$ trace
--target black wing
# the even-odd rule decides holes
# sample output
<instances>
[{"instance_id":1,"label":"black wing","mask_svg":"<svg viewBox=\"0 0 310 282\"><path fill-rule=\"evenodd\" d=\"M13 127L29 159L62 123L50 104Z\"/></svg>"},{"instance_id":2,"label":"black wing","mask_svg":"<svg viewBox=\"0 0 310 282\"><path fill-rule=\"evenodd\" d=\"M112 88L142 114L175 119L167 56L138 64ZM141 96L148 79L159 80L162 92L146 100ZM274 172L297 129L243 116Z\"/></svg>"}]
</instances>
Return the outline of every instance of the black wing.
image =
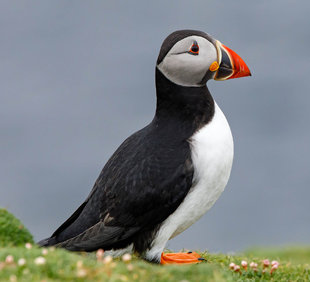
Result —
<instances>
[{"instance_id":1,"label":"black wing","mask_svg":"<svg viewBox=\"0 0 310 282\"><path fill-rule=\"evenodd\" d=\"M101 248L107 249L123 247L133 242L145 233L154 231L168 216L176 210L187 194L192 185L193 173L189 144L185 138L180 138L176 132L171 132L168 127L159 129L151 124L127 139L112 156L103 169L96 182L93 189L87 199L71 217L55 231L51 239L52 244L57 244L71 250L84 250L89 251Z\"/></svg>"}]
</instances>

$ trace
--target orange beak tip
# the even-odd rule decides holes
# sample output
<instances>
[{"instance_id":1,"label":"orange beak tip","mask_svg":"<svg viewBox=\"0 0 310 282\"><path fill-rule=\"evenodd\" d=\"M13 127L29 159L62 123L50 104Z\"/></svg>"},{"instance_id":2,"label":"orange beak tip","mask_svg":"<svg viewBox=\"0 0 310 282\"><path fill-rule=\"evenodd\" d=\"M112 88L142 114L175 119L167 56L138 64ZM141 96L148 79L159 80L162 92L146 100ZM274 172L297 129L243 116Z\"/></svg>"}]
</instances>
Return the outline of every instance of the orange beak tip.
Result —
<instances>
[{"instance_id":1,"label":"orange beak tip","mask_svg":"<svg viewBox=\"0 0 310 282\"><path fill-rule=\"evenodd\" d=\"M230 79L242 77L251 76L251 73L248 67L241 57L235 52L231 49L224 45L222 45L226 50L229 55L231 61L233 66L233 74L227 79Z\"/></svg>"}]
</instances>

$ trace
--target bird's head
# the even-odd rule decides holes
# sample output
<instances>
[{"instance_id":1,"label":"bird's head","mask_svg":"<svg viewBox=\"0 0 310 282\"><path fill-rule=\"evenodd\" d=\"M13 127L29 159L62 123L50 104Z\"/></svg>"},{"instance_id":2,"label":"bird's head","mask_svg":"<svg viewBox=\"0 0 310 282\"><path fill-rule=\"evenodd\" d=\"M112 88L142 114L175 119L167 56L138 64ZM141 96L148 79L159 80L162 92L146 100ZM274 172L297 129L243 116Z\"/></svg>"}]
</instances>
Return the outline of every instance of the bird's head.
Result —
<instances>
[{"instance_id":1,"label":"bird's head","mask_svg":"<svg viewBox=\"0 0 310 282\"><path fill-rule=\"evenodd\" d=\"M182 86L195 87L204 86L209 79L224 80L241 77L250 76L250 70L240 56L217 40L204 32L192 30L180 30L172 33L165 39L161 47L157 62L157 68L165 77L174 83Z\"/></svg>"}]
</instances>

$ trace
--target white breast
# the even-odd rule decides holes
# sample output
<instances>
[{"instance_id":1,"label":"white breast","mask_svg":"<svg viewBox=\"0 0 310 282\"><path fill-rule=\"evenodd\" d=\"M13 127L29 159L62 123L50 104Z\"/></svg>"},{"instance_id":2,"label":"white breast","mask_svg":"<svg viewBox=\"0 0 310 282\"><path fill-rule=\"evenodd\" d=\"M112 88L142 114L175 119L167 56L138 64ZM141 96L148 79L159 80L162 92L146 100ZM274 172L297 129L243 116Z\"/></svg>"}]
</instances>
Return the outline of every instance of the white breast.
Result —
<instances>
[{"instance_id":1,"label":"white breast","mask_svg":"<svg viewBox=\"0 0 310 282\"><path fill-rule=\"evenodd\" d=\"M191 155L194 168L193 186L182 203L174 213L167 218L161 227L153 243L153 247L148 254L148 257L155 256L166 243L170 239L174 237L182 232L194 223L212 207L223 191L228 181L231 170L233 158L233 140L230 128L224 114L215 102L215 113L213 119L206 125L193 135L190 141L192 155Z\"/></svg>"}]
</instances>

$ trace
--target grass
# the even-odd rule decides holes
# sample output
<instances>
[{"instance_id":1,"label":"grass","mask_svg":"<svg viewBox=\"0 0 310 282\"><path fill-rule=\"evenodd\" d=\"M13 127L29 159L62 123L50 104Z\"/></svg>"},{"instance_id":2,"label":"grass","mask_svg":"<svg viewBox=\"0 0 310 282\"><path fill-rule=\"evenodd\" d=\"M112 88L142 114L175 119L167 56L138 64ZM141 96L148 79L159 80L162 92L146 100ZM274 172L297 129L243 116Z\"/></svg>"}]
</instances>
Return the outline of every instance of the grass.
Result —
<instances>
[{"instance_id":1,"label":"grass","mask_svg":"<svg viewBox=\"0 0 310 282\"><path fill-rule=\"evenodd\" d=\"M280 261L280 266L272 275L269 273L270 267L265 274L262 273L261 260L266 257L259 250L257 255L253 253L237 256L231 256L220 254L214 254L202 253L202 255L207 261L198 265L170 266L163 266L151 264L134 257L131 261L126 263L119 259L106 263L101 260L97 260L94 254L72 253L64 250L51 248L47 249L41 249L35 246L30 249L23 247L9 247L0 249L0 281L65 281L270 281L310 281L310 267L306 264L295 263L294 258L299 256L300 248L290 248L288 252L283 254L281 250L270 252L271 255ZM228 268L229 264L232 262L240 264L241 260L254 261L259 264L257 273L251 270L236 273ZM308 248L307 254L302 250L302 255L306 261L310 262L310 252ZM19 266L20 258L26 259L24 264ZM38 256L43 264L38 264ZM14 260L8 259L8 256L13 256ZM292 258L289 254L293 254Z\"/></svg>"},{"instance_id":2,"label":"grass","mask_svg":"<svg viewBox=\"0 0 310 282\"><path fill-rule=\"evenodd\" d=\"M0 281L114 281L234 281L310 281L310 247L290 247L274 249L253 248L239 255L233 255L202 253L200 254L208 261L195 265L191 265L175 266L177 265L163 266L148 263L136 257L127 262L118 259L108 262L101 259L97 260L95 254L78 253L74 253L59 249L52 248L44 249L36 247L35 245L31 248L25 248L25 244L21 245L21 239L16 239L17 236L11 236L13 240L9 243L7 235L2 236L3 227L0 231L1 248L0 249ZM229 269L229 264L233 262L240 265L242 260L246 260L249 263L253 261L259 264L258 271L254 272L249 267L247 271L243 270L239 273ZM262 271L262 260L267 258L271 260L275 259L280 262L279 268L270 275L270 266L264 274ZM20 230L27 231L24 227L21 229L16 227L11 230ZM10 218L11 223L21 223ZM5 238L5 244L1 241Z\"/></svg>"},{"instance_id":3,"label":"grass","mask_svg":"<svg viewBox=\"0 0 310 282\"><path fill-rule=\"evenodd\" d=\"M310 266L310 246L284 246L286 247L278 248L264 248L258 247L249 249L243 254L248 255L254 255L261 258L267 257L271 259L272 260L280 260L293 264L309 264Z\"/></svg>"},{"instance_id":4,"label":"grass","mask_svg":"<svg viewBox=\"0 0 310 282\"><path fill-rule=\"evenodd\" d=\"M33 243L33 238L29 231L25 228L21 221L16 218L10 213L5 209L0 208L0 247L9 246L7 245L12 245L16 246L23 245L27 242Z\"/></svg>"}]
</instances>

